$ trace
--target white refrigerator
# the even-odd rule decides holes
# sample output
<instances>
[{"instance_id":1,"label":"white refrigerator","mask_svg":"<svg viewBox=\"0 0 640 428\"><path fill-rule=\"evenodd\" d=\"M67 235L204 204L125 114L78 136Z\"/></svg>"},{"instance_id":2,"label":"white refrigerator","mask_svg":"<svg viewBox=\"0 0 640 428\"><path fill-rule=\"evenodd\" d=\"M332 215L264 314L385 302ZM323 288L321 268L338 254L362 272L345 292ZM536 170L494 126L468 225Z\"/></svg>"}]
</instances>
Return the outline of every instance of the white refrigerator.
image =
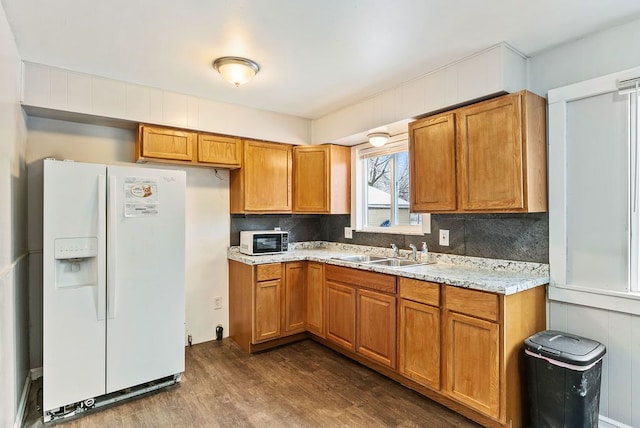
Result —
<instances>
[{"instance_id":1,"label":"white refrigerator","mask_svg":"<svg viewBox=\"0 0 640 428\"><path fill-rule=\"evenodd\" d=\"M96 406L102 396L161 379L178 382L184 369L185 324L185 171L93 164L48 159L44 161L43 206L43 413L47 421Z\"/></svg>"}]
</instances>

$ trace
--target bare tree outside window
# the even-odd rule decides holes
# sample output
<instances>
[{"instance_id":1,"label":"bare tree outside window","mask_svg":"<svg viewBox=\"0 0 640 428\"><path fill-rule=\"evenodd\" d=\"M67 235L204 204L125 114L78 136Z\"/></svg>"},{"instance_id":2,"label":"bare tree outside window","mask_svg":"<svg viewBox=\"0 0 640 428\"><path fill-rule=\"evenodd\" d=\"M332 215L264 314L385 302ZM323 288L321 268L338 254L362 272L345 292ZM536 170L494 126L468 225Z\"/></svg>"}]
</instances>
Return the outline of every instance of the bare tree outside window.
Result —
<instances>
[{"instance_id":1,"label":"bare tree outside window","mask_svg":"<svg viewBox=\"0 0 640 428\"><path fill-rule=\"evenodd\" d=\"M368 173L368 185L389 192L389 178L392 155L384 155L368 159L367 169Z\"/></svg>"},{"instance_id":2,"label":"bare tree outside window","mask_svg":"<svg viewBox=\"0 0 640 428\"><path fill-rule=\"evenodd\" d=\"M367 224L376 227L390 227L394 225L416 225L421 223L421 216L409 213L409 171L408 152L404 151L396 153L367 158L367 182L368 186L367 195Z\"/></svg>"}]
</instances>

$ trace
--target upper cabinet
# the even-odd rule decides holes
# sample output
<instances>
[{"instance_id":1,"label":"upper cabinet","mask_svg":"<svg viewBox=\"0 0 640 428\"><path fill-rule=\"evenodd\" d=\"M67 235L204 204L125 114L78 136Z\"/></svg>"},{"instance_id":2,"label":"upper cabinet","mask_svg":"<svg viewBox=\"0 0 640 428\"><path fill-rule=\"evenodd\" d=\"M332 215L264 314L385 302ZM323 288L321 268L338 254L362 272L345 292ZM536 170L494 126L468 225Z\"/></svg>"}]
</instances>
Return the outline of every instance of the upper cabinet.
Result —
<instances>
[{"instance_id":1,"label":"upper cabinet","mask_svg":"<svg viewBox=\"0 0 640 428\"><path fill-rule=\"evenodd\" d=\"M139 128L136 150L136 161L147 158L152 159L169 160L186 161L191 162L193 159L193 152L196 145L197 137L197 133L193 132L169 128L159 127L144 125L140 125Z\"/></svg>"},{"instance_id":2,"label":"upper cabinet","mask_svg":"<svg viewBox=\"0 0 640 428\"><path fill-rule=\"evenodd\" d=\"M293 165L294 179L293 208L294 212L303 213L338 214L350 214L350 148L336 145L318 145L316 146L297 146L293 148Z\"/></svg>"},{"instance_id":3,"label":"upper cabinet","mask_svg":"<svg viewBox=\"0 0 640 428\"><path fill-rule=\"evenodd\" d=\"M241 167L241 140L237 138L172 128L140 124L138 130L138 135L136 143L136 162L155 160L162 162L207 166L232 169Z\"/></svg>"},{"instance_id":4,"label":"upper cabinet","mask_svg":"<svg viewBox=\"0 0 640 428\"><path fill-rule=\"evenodd\" d=\"M461 210L470 211L514 211L539 212L547 210L545 100L531 93L521 92L480 103L460 110L456 119L457 131L459 201Z\"/></svg>"},{"instance_id":5,"label":"upper cabinet","mask_svg":"<svg viewBox=\"0 0 640 428\"><path fill-rule=\"evenodd\" d=\"M291 213L344 214L350 212L350 148L332 145L306 146L293 146L285 144L247 140L243 142L242 168L231 172L230 177L230 201L231 213Z\"/></svg>"},{"instance_id":6,"label":"upper cabinet","mask_svg":"<svg viewBox=\"0 0 640 428\"><path fill-rule=\"evenodd\" d=\"M449 113L442 115L427 118L410 124L410 140L409 149L411 162L410 167L410 196L412 212L452 211L456 209L457 202L456 185L455 114Z\"/></svg>"},{"instance_id":7,"label":"upper cabinet","mask_svg":"<svg viewBox=\"0 0 640 428\"><path fill-rule=\"evenodd\" d=\"M222 167L235 168L240 167L241 163L242 147L240 139L235 137L229 137L212 134L199 134L198 138L197 159L198 163L209 164Z\"/></svg>"},{"instance_id":8,"label":"upper cabinet","mask_svg":"<svg viewBox=\"0 0 640 428\"><path fill-rule=\"evenodd\" d=\"M543 212L547 210L546 156L546 119L545 99L526 91L503 96L416 121L409 125L409 136L412 212Z\"/></svg>"},{"instance_id":9,"label":"upper cabinet","mask_svg":"<svg viewBox=\"0 0 640 428\"><path fill-rule=\"evenodd\" d=\"M231 213L283 213L292 212L292 145L244 140L243 144L242 169L230 171L230 207Z\"/></svg>"}]
</instances>

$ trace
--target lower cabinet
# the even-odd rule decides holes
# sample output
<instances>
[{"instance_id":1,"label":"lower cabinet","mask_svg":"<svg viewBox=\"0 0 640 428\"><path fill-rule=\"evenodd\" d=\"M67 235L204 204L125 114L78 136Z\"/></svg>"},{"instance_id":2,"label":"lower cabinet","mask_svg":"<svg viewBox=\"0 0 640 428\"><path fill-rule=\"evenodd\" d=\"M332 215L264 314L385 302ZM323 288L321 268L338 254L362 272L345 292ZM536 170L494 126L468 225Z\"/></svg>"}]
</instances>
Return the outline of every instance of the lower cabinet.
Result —
<instances>
[{"instance_id":1,"label":"lower cabinet","mask_svg":"<svg viewBox=\"0 0 640 428\"><path fill-rule=\"evenodd\" d=\"M269 280L256 282L254 289L254 299L255 305L253 321L253 343L255 343L280 337L281 333L281 284L282 282L280 278Z\"/></svg>"},{"instance_id":2,"label":"lower cabinet","mask_svg":"<svg viewBox=\"0 0 640 428\"><path fill-rule=\"evenodd\" d=\"M396 368L396 298L393 296L361 288L357 295L357 329L356 352L368 358L381 364L392 368Z\"/></svg>"},{"instance_id":3,"label":"lower cabinet","mask_svg":"<svg viewBox=\"0 0 640 428\"><path fill-rule=\"evenodd\" d=\"M545 287L538 287L510 295L497 294L356 269L315 262L295 262L266 264L255 266L229 261L230 336L245 350L252 352L297 339L296 333L312 332L321 341L448 407L485 426L494 427L519 427L523 425L520 362L523 339L545 328Z\"/></svg>"},{"instance_id":4,"label":"lower cabinet","mask_svg":"<svg viewBox=\"0 0 640 428\"><path fill-rule=\"evenodd\" d=\"M327 279L326 284L326 338L350 351L355 352L356 348L356 287L339 284Z\"/></svg>"},{"instance_id":5,"label":"lower cabinet","mask_svg":"<svg viewBox=\"0 0 640 428\"><path fill-rule=\"evenodd\" d=\"M446 371L444 387L444 393L491 417L498 418L500 410L500 383L499 324L478 318L451 312L447 312L445 316L445 340L443 350L446 360Z\"/></svg>"},{"instance_id":6,"label":"lower cabinet","mask_svg":"<svg viewBox=\"0 0 640 428\"><path fill-rule=\"evenodd\" d=\"M305 319L306 303L306 289L305 285L306 273L306 262L289 262L284 264L285 268L284 303L284 333L291 334L305 331L306 323Z\"/></svg>"},{"instance_id":7,"label":"lower cabinet","mask_svg":"<svg viewBox=\"0 0 640 428\"><path fill-rule=\"evenodd\" d=\"M440 356L440 284L404 278L399 278L399 361L398 372L419 384L436 390L440 390L440 373L441 369Z\"/></svg>"},{"instance_id":8,"label":"lower cabinet","mask_svg":"<svg viewBox=\"0 0 640 428\"><path fill-rule=\"evenodd\" d=\"M496 418L500 417L500 362L500 297L496 294L445 286L444 291L444 329L443 354L445 358L445 366L444 393L489 416Z\"/></svg>"},{"instance_id":9,"label":"lower cabinet","mask_svg":"<svg viewBox=\"0 0 640 428\"><path fill-rule=\"evenodd\" d=\"M325 266L326 301L326 339L350 351L361 355L379 364L395 369L396 365L396 280L395 276L330 265Z\"/></svg>"},{"instance_id":10,"label":"lower cabinet","mask_svg":"<svg viewBox=\"0 0 640 428\"><path fill-rule=\"evenodd\" d=\"M307 263L306 280L306 327L308 332L320 337L325 337L325 296L324 273L324 263L308 261Z\"/></svg>"},{"instance_id":11,"label":"lower cabinet","mask_svg":"<svg viewBox=\"0 0 640 428\"><path fill-rule=\"evenodd\" d=\"M273 263L253 266L231 260L229 260L229 336L244 349L250 352L261 349L260 345L305 331L305 309L306 305L305 262Z\"/></svg>"},{"instance_id":12,"label":"lower cabinet","mask_svg":"<svg viewBox=\"0 0 640 428\"><path fill-rule=\"evenodd\" d=\"M443 379L442 394L489 418L494 426L522 427L522 412L520 360L523 340L529 336L544 329L546 325L545 308L545 287L539 287L510 295L497 294L449 286L442 286L442 349ZM485 425L490 425L486 421L477 419L469 416Z\"/></svg>"}]
</instances>

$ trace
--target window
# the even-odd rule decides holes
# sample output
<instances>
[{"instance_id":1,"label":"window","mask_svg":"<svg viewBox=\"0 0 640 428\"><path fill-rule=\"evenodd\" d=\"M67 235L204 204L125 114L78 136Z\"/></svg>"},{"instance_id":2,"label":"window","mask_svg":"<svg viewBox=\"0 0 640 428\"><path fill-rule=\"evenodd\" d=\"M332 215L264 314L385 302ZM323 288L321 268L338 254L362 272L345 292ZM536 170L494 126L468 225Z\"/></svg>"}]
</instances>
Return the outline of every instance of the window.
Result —
<instances>
[{"instance_id":1,"label":"window","mask_svg":"<svg viewBox=\"0 0 640 428\"><path fill-rule=\"evenodd\" d=\"M551 286L549 290L550 299L632 313L640 314L638 262L640 257L639 228L640 224L638 132L638 91L619 84L627 74L618 73L549 91L549 198ZM640 69L636 69L635 75L640 77Z\"/></svg>"},{"instance_id":2,"label":"window","mask_svg":"<svg viewBox=\"0 0 640 428\"><path fill-rule=\"evenodd\" d=\"M356 175L357 179L356 192L356 228L363 231L390 233L415 233L422 234L422 214L410 213L409 192L409 159L406 133L391 139L390 143L382 147L371 147L368 143L356 148L357 156Z\"/></svg>"},{"instance_id":3,"label":"window","mask_svg":"<svg viewBox=\"0 0 640 428\"><path fill-rule=\"evenodd\" d=\"M640 274L639 270L640 260L640 166L640 151L638 146L640 142L640 81L636 80L635 85L635 90L629 93L629 152L630 158L629 167L630 177L629 175L630 189L629 207L631 218L629 228L631 232L630 249L630 270L631 280L629 284L629 291L640 293Z\"/></svg>"}]
</instances>

